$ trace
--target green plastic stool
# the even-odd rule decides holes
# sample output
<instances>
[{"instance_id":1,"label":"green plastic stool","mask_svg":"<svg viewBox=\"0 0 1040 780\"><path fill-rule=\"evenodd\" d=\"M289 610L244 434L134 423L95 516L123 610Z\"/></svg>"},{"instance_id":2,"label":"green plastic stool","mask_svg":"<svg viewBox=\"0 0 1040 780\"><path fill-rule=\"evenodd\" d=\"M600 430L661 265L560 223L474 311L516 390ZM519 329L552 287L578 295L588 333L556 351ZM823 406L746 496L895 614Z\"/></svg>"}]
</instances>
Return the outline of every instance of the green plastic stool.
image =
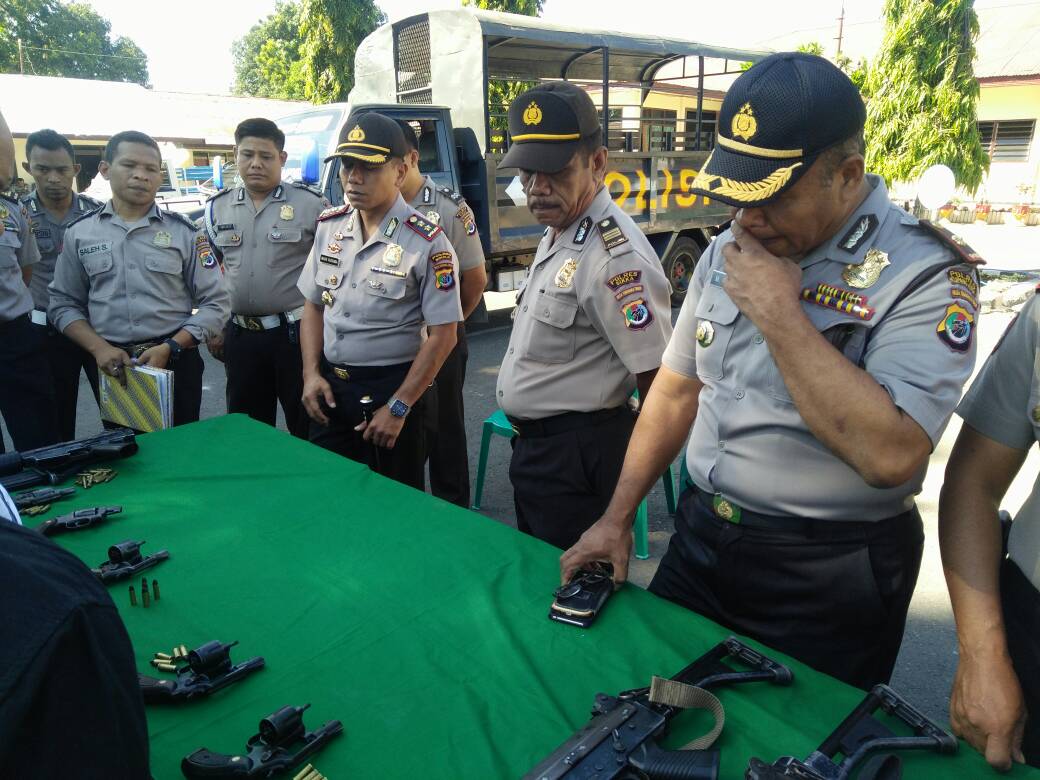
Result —
<instances>
[{"instance_id":1,"label":"green plastic stool","mask_svg":"<svg viewBox=\"0 0 1040 780\"><path fill-rule=\"evenodd\" d=\"M511 439L515 434L505 414L501 409L498 409L484 421L483 426L476 484L472 509L480 510L486 471L487 460L492 437L496 435ZM636 557L640 559L649 558L647 512L646 500L644 499L640 504L635 517L634 532ZM667 506L670 513L675 513L675 487L670 464L662 478L664 485Z\"/></svg>"}]
</instances>

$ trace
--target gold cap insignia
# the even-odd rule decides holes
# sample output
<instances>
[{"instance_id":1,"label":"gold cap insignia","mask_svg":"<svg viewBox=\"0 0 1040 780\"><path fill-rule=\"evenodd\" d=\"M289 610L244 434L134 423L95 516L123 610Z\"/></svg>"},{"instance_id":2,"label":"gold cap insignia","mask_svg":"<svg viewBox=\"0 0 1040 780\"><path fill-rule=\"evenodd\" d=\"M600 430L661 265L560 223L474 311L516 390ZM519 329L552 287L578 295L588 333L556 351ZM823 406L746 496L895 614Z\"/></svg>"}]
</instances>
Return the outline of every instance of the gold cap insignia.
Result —
<instances>
[{"instance_id":1,"label":"gold cap insignia","mask_svg":"<svg viewBox=\"0 0 1040 780\"><path fill-rule=\"evenodd\" d=\"M361 142L365 140L365 132L356 124L352 130L348 134L347 139L351 142Z\"/></svg>"},{"instance_id":2,"label":"gold cap insignia","mask_svg":"<svg viewBox=\"0 0 1040 780\"><path fill-rule=\"evenodd\" d=\"M753 114L753 110L750 103L745 103L733 117L731 125L731 133L734 137L749 140L757 133L757 122Z\"/></svg>"},{"instance_id":3,"label":"gold cap insignia","mask_svg":"<svg viewBox=\"0 0 1040 780\"><path fill-rule=\"evenodd\" d=\"M526 125L538 125L542 120L542 111L534 101L532 101L523 113L523 120Z\"/></svg>"}]
</instances>

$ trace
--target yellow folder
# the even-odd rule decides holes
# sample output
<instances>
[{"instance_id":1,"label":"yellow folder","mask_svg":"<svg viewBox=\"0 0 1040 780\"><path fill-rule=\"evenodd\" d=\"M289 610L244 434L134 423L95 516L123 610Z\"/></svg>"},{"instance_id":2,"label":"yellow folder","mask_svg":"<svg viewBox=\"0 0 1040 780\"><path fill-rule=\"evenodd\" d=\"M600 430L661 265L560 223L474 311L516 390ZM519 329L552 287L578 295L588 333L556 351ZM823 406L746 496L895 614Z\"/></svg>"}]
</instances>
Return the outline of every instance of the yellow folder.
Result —
<instances>
[{"instance_id":1,"label":"yellow folder","mask_svg":"<svg viewBox=\"0 0 1040 780\"><path fill-rule=\"evenodd\" d=\"M170 428L172 423L173 371L146 366L134 366L127 369L125 387L116 379L105 374L100 377L100 407L102 419L143 432L148 432Z\"/></svg>"}]
</instances>

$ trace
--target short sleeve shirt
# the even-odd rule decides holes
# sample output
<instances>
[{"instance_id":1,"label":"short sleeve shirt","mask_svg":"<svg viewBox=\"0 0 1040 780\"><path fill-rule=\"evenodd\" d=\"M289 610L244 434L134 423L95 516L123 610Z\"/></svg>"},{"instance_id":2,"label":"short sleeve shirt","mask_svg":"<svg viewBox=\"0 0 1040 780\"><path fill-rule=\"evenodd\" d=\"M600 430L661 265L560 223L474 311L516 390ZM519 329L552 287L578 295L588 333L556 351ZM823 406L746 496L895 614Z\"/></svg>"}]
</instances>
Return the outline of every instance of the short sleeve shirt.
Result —
<instances>
[{"instance_id":1,"label":"short sleeve shirt","mask_svg":"<svg viewBox=\"0 0 1040 780\"><path fill-rule=\"evenodd\" d=\"M812 434L795 406L763 336L724 291L725 263L721 249L733 239L729 230L716 238L699 262L663 362L672 370L704 382L686 456L689 475L702 490L721 495L742 507L762 513L833 520L879 520L907 511L921 487L925 466L902 486L874 489ZM824 337L886 389L895 404L921 426L934 444L938 442L974 365L978 277L971 266L959 264L953 251L917 224L917 220L891 203L883 182L876 176L867 177L873 190L834 237L802 260L802 310Z\"/></svg>"},{"instance_id":2,"label":"short sleeve shirt","mask_svg":"<svg viewBox=\"0 0 1040 780\"><path fill-rule=\"evenodd\" d=\"M462 196L447 188L439 188L430 176L426 176L423 185L410 205L432 222L440 226L457 254L461 273L484 265L485 259L473 213Z\"/></svg>"},{"instance_id":3,"label":"short sleeve shirt","mask_svg":"<svg viewBox=\"0 0 1040 780\"><path fill-rule=\"evenodd\" d=\"M55 265L63 244L65 230L70 224L86 214L101 207L101 203L81 194L73 194L70 208L61 220L57 220L47 211L34 191L21 201L27 212L33 234L40 252L40 259L33 269L30 285L30 292L36 309L46 312L48 307L49 299L47 288L53 278Z\"/></svg>"},{"instance_id":4,"label":"short sleeve shirt","mask_svg":"<svg viewBox=\"0 0 1040 780\"><path fill-rule=\"evenodd\" d=\"M586 212L554 239L548 230L539 245L518 301L512 332L497 382L497 403L508 415L521 419L539 419L567 412L591 412L623 405L636 387L634 375L658 369L671 332L670 285L651 246L634 222L614 203L605 187L600 189Z\"/></svg>"},{"instance_id":5,"label":"short sleeve shirt","mask_svg":"<svg viewBox=\"0 0 1040 780\"><path fill-rule=\"evenodd\" d=\"M1034 296L1024 307L982 369L956 410L969 426L988 438L1013 449L1027 450L1040 440L1040 298ZM1009 541L1009 556L1036 587L1040 590L1040 477L1014 520Z\"/></svg>"},{"instance_id":6,"label":"short sleeve shirt","mask_svg":"<svg viewBox=\"0 0 1040 780\"><path fill-rule=\"evenodd\" d=\"M323 331L325 358L332 363L359 366L396 365L414 360L423 342L423 324L433 326L458 322L463 320L458 285L458 263L454 252L442 229L412 208L399 195L376 231L364 240L360 214L346 206L327 211L318 223L314 244L297 285L306 299L324 308Z\"/></svg>"},{"instance_id":7,"label":"short sleeve shirt","mask_svg":"<svg viewBox=\"0 0 1040 780\"><path fill-rule=\"evenodd\" d=\"M33 301L22 275L22 269L37 263L40 255L23 207L16 201L0 196L0 322L7 322L28 314L33 308Z\"/></svg>"}]
</instances>

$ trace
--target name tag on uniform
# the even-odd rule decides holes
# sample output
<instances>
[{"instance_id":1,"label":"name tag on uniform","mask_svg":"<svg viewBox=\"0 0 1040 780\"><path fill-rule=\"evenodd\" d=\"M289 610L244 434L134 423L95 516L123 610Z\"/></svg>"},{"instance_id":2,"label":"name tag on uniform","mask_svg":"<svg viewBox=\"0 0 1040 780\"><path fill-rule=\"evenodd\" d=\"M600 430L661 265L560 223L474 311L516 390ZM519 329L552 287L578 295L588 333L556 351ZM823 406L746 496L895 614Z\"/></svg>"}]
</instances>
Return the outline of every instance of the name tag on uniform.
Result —
<instances>
[{"instance_id":1,"label":"name tag on uniform","mask_svg":"<svg viewBox=\"0 0 1040 780\"><path fill-rule=\"evenodd\" d=\"M339 266L341 261L338 257L333 256L325 254L320 254L319 258L319 262L326 264L335 266Z\"/></svg>"},{"instance_id":2,"label":"name tag on uniform","mask_svg":"<svg viewBox=\"0 0 1040 780\"><path fill-rule=\"evenodd\" d=\"M228 231L234 231L236 226L232 223L225 223L223 224L219 224L215 227L217 232Z\"/></svg>"},{"instance_id":3,"label":"name tag on uniform","mask_svg":"<svg viewBox=\"0 0 1040 780\"><path fill-rule=\"evenodd\" d=\"M79 257L81 258L103 252L112 252L112 247L110 242L102 242L96 244L80 247L78 250Z\"/></svg>"},{"instance_id":4,"label":"name tag on uniform","mask_svg":"<svg viewBox=\"0 0 1040 780\"><path fill-rule=\"evenodd\" d=\"M52 232L50 229L38 228L33 228L33 232L34 236L38 239L48 239L52 237Z\"/></svg>"}]
</instances>

